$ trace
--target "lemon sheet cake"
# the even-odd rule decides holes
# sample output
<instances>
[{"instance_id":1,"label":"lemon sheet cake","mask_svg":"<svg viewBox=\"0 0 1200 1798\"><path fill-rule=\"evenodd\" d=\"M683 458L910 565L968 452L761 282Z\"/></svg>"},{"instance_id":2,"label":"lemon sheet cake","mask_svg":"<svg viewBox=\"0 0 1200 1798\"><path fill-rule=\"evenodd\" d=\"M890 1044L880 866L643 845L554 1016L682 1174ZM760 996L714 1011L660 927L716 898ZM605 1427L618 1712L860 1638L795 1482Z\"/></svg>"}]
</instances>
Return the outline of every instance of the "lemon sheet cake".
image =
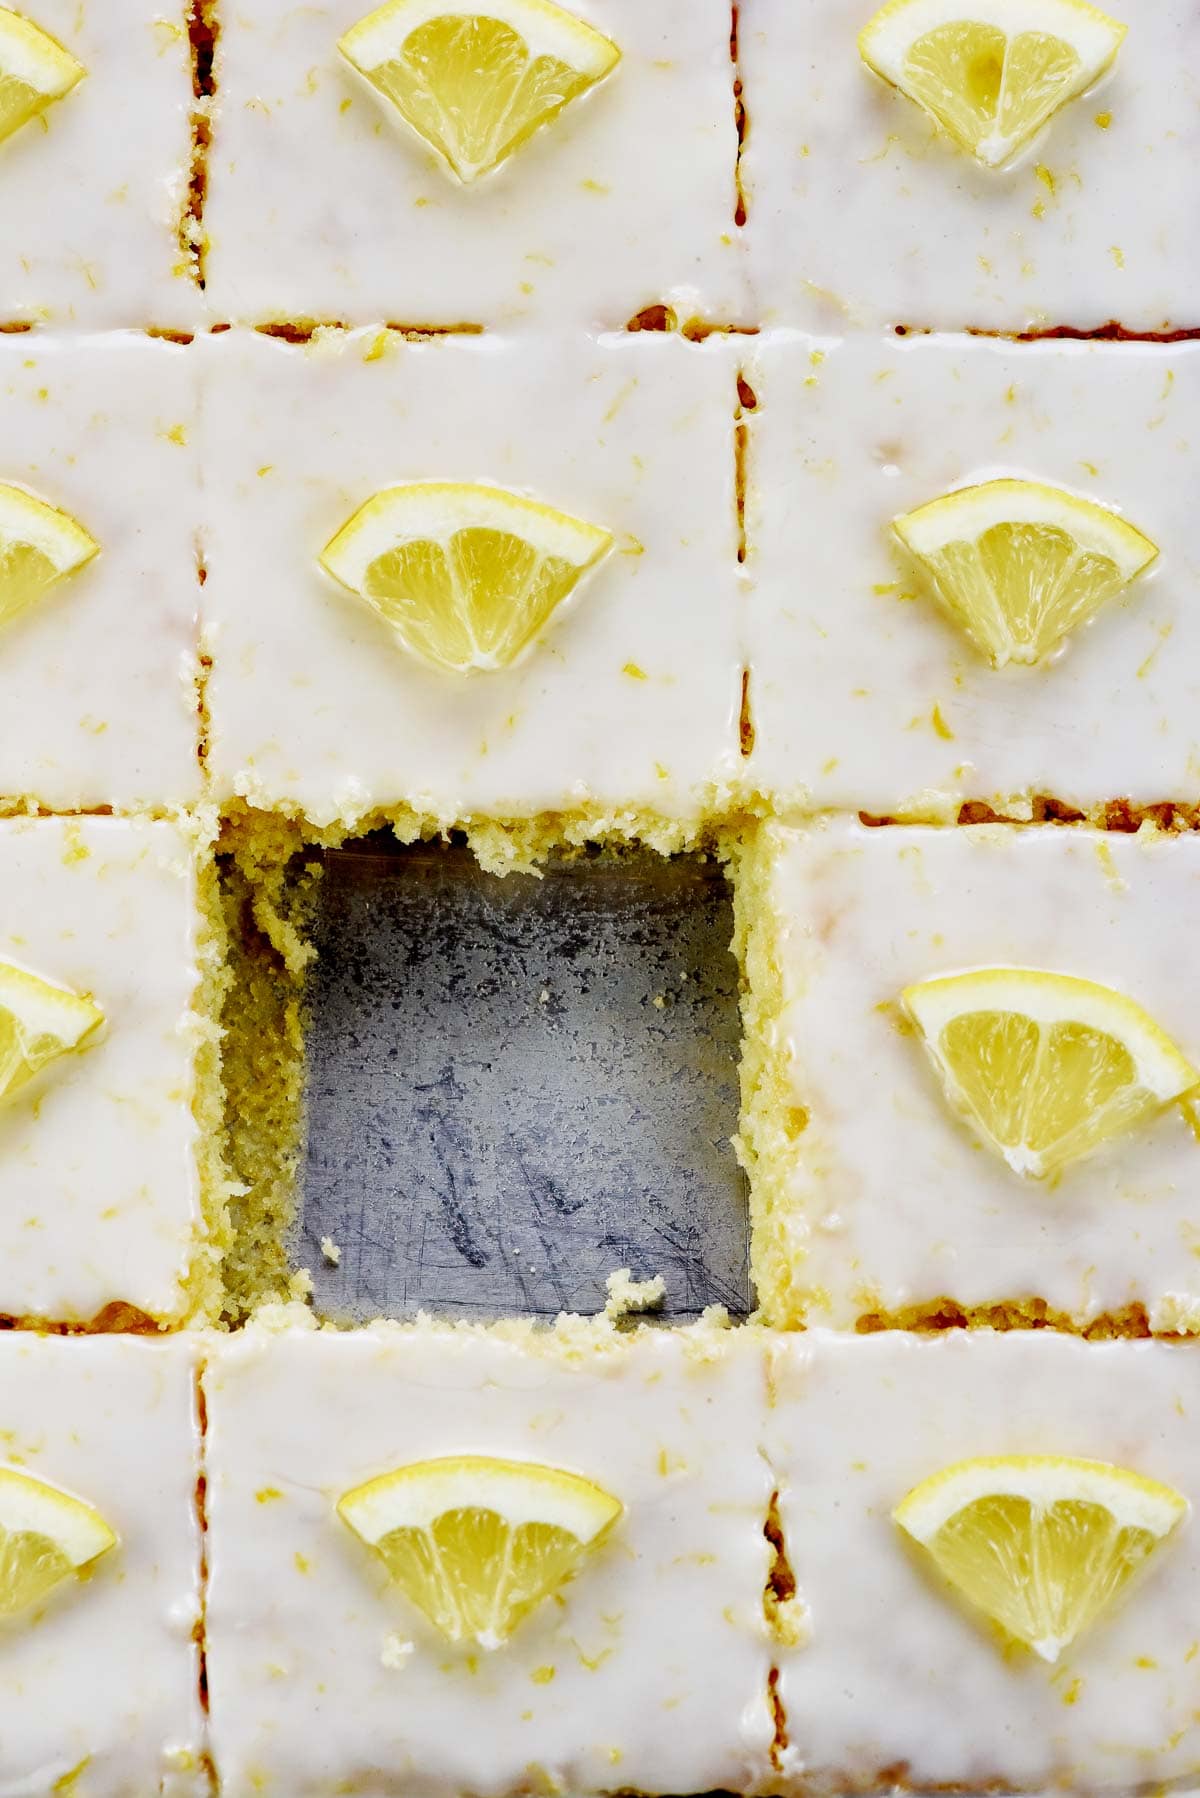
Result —
<instances>
[{"instance_id":1,"label":"lemon sheet cake","mask_svg":"<svg viewBox=\"0 0 1200 1798\"><path fill-rule=\"evenodd\" d=\"M1143 804L1200 795L1200 706L1191 594L1200 558L1194 491L1200 444L1192 425L1200 395L1200 345L1011 344L936 336L900 341L869 334L830 340L772 333L755 346L746 368L755 397L747 475L747 639L756 729L750 783L782 808L788 803L953 818L965 798L1019 809L1040 793L1086 809L1123 796ZM1122 574L1071 622L1069 602L1066 634L998 655L940 600L935 576L900 539L892 522L961 489L991 487L995 481L1027 482L1043 492L1045 573L1035 567L1027 520L1000 488L995 514L966 513L943 528L950 542L976 543L1002 577L1005 531L1016 517L1009 564L1020 610L1034 611L1074 567L1096 568L1102 557ZM1073 536L1089 516L1118 537L1116 547L1084 537L1074 563ZM1146 540L1128 566L1120 549L1122 525ZM1073 501L1098 509L1076 526Z\"/></svg>"},{"instance_id":2,"label":"lemon sheet cake","mask_svg":"<svg viewBox=\"0 0 1200 1798\"><path fill-rule=\"evenodd\" d=\"M759 1298L771 1321L854 1327L861 1318L1007 1305L1016 1321L1039 1314L1039 1304L1080 1327L1107 1313L1139 1328L1131 1306L1161 1329L1194 1329L1200 1322L1194 1199L1200 1150L1189 1114L1171 1101L1195 1085L1193 1062L1199 1054L1186 945L1200 880L1200 841L1195 837L1105 834L1077 827L867 828L845 819L770 825L743 872L750 992L743 1139L752 1170ZM1044 1063L1050 1115L1040 1116L1034 1049L970 1041L970 1030L954 1018L1003 1015L1014 1034L1022 1016L1044 1019L1048 1031L1087 1032L1094 1065L1072 1066L1067 1042ZM1045 976L1024 997L963 989L935 1029L912 988L947 976L981 969L1021 969ZM1133 1106L1134 1060L1153 1056L1164 1041L1180 1053L1172 1097ZM989 1136L987 1100L977 1089L990 1057L1003 1096L996 1103L1027 1126ZM1120 1095L1110 1140L1072 1139L1079 1123ZM949 1069L931 1051L965 1029L959 1061ZM1070 987L1083 980L1111 995L1110 1008Z\"/></svg>"},{"instance_id":3,"label":"lemon sheet cake","mask_svg":"<svg viewBox=\"0 0 1200 1798\"><path fill-rule=\"evenodd\" d=\"M203 311L190 228L193 84L186 6L148 0L38 0L13 23L10 8L0 20L0 63L28 87L62 96L40 101L33 117L8 134L0 117L0 325L49 323L86 329L140 327L188 330Z\"/></svg>"},{"instance_id":4,"label":"lemon sheet cake","mask_svg":"<svg viewBox=\"0 0 1200 1798\"><path fill-rule=\"evenodd\" d=\"M390 40L348 41L371 8L360 0L301 5L292 0L235 0L221 9L220 86L210 158L208 297L215 316L256 322L307 319L363 324L382 318L405 325L618 329L648 306L669 305L681 320L741 321L745 303L735 211L736 132L729 47L731 14L725 0L598 0L567 18L528 0L506 0L458 42L430 19L437 7L409 7L394 27L396 65L432 98L408 104L425 127L423 136L404 122L404 82L366 76L389 56ZM490 88L509 96L500 112L520 105L519 73L532 63L528 86L575 97L493 168L486 167ZM443 60L461 73L464 62L479 71L465 101L448 92L447 107L471 139L454 170L436 114Z\"/></svg>"},{"instance_id":5,"label":"lemon sheet cake","mask_svg":"<svg viewBox=\"0 0 1200 1798\"><path fill-rule=\"evenodd\" d=\"M1 1790L16 1795L68 1794L72 1798L210 1798L199 1655L202 1544L197 1504L201 1444L196 1398L198 1352L194 1337L154 1343L128 1338L57 1338L18 1333L0 1335L0 1523L6 1550L0 1558L4 1648L0 1654ZM31 1566L20 1559L21 1533L43 1557Z\"/></svg>"},{"instance_id":6,"label":"lemon sheet cake","mask_svg":"<svg viewBox=\"0 0 1200 1798\"><path fill-rule=\"evenodd\" d=\"M823 1794L900 1788L1128 1793L1152 1782L1190 1784L1200 1769L1200 1728L1196 1720L1198 1555L1193 1508L1200 1490L1197 1365L1188 1351L1156 1342L1090 1344L1046 1334L953 1333L934 1340L890 1333L859 1340L816 1332L774 1345L774 1404L767 1440L789 1561L807 1626L797 1647L781 1649L778 1687L788 1740L781 1791ZM1070 1544L1094 1545L1097 1597L1115 1523L1093 1507L1108 1482L1061 1465L1082 1459L1133 1476L1125 1550L1136 1573L1068 1643L1025 1647L944 1576L919 1540L892 1515L913 1489L971 1458L1046 1457L1041 1470L1050 1525L1061 1533L1043 1564L1059 1572L1062 1602L1081 1573ZM1035 1575L1020 1563L1020 1518L1009 1517L1010 1536L992 1499L998 1590L1031 1592ZM1138 1535L1139 1481L1170 1493L1167 1539L1149 1544ZM975 1474L976 1496L1021 1485L1010 1467ZM1064 1493L1058 1514L1050 1513L1056 1483Z\"/></svg>"},{"instance_id":7,"label":"lemon sheet cake","mask_svg":"<svg viewBox=\"0 0 1200 1798\"><path fill-rule=\"evenodd\" d=\"M744 0L739 9L739 54L750 120L742 166L748 201L746 243L756 320L825 331L885 325L951 331L975 328L1014 332L1060 327L1094 330L1114 320L1133 332L1196 327L1200 245L1188 222L1200 202L1197 150L1200 22L1188 0L1157 0L1096 26L1095 9L1075 4L1017 6L1006 0L964 8L936 1L882 10L881 29L869 31L873 10L834 0ZM1086 79L1090 66L1111 61L998 166L986 166L919 102L894 83L917 61L935 90L958 59L959 95L948 99L942 117L985 124L997 97L1007 38L1035 32L1058 39L1041 76L1044 93L1054 95L1065 63ZM975 38L954 31L963 17L982 28Z\"/></svg>"},{"instance_id":8,"label":"lemon sheet cake","mask_svg":"<svg viewBox=\"0 0 1200 1798\"><path fill-rule=\"evenodd\" d=\"M290 345L259 334L232 332L202 341L207 579L203 611L210 654L208 767L217 796L296 812L318 827L354 823L379 811L427 819L437 826L558 813L684 835L718 807L737 775L741 673L732 443L736 364L727 343L692 345L677 337L547 338L534 350L518 339L446 340L419 345L375 329ZM581 579L533 644L511 664L457 674L434 659L455 646L403 635L404 619L362 599L393 538L444 539L471 528L471 504L485 533L524 532L491 508L530 499L599 536L580 552ZM359 514L375 498L411 484L436 486L412 530ZM339 533L356 519L365 527L356 541ZM574 554L547 539L547 555Z\"/></svg>"},{"instance_id":9,"label":"lemon sheet cake","mask_svg":"<svg viewBox=\"0 0 1200 1798\"><path fill-rule=\"evenodd\" d=\"M165 809L200 799L197 698L198 642L196 391L194 362L184 347L133 333L0 335L0 535L36 548L25 569L3 560L12 580L0 605L0 807ZM26 529L31 501L41 509Z\"/></svg>"},{"instance_id":10,"label":"lemon sheet cake","mask_svg":"<svg viewBox=\"0 0 1200 1798\"><path fill-rule=\"evenodd\" d=\"M0 1017L0 1070L6 1102L0 1115L6 1248L0 1273L0 1316L78 1324L131 1307L154 1318L178 1320L189 1307L189 1279L200 1279L202 1225L195 1106L199 1101L196 1061L202 1038L201 922L197 898L197 851L192 832L171 823L97 818L0 819ZM88 1003L90 1014L58 1029L62 992Z\"/></svg>"},{"instance_id":11,"label":"lemon sheet cake","mask_svg":"<svg viewBox=\"0 0 1200 1798\"><path fill-rule=\"evenodd\" d=\"M0 1798L803 1798L927 1789L1117 1795L1200 1786L1200 1433L1200 1038L1192 950L1200 888L1200 343L1200 17L1186 0L1149 0L1118 18L1077 0L567 0L382 0L23 0L0 10ZM743 985L742 1157L757 1312L739 1328L720 1310L648 1322L668 1283L615 1269L601 1318L372 1321L367 1280L335 1316L296 1257L299 1233L333 1267L343 1252L304 1205L307 978L322 932L323 854L385 825L404 842L465 836L485 868L508 871L589 846L703 853L728 872ZM590 1129L519 1168L584 1240ZM651 1174L612 1200L627 1261L658 1250L706 1261L666 1236ZM463 1306L488 1316L450 1192L438 1255L463 1254ZM365 1192L348 1273L397 1234ZM422 1124L454 1187L455 1123L431 1088ZM609 947L565 946L605 1004ZM678 1101L702 1113L720 1027ZM328 958L352 1008L372 959ZM483 990L450 974L466 1040ZM388 1078L413 1078L397 1021ZM597 1136L614 1112L595 1078Z\"/></svg>"},{"instance_id":12,"label":"lemon sheet cake","mask_svg":"<svg viewBox=\"0 0 1200 1798\"><path fill-rule=\"evenodd\" d=\"M768 1699L770 1652L762 1610L770 1552L762 1531L771 1487L759 1445L767 1387L758 1336L707 1328L621 1337L587 1325L552 1335L388 1326L348 1334L254 1325L210 1347L205 1373L210 1563L207 1632L213 1755L224 1790L308 1797L340 1790L413 1792L431 1798L543 1790L572 1792L748 1790L768 1774L773 1728ZM338 1503L394 1470L467 1453L567 1471L592 1482L624 1508L568 1583L533 1607L504 1642L484 1628L454 1643L413 1602L403 1581L388 1588L387 1569ZM467 1555L445 1536L441 1553L467 1584ZM475 1474L480 1501L506 1509L498 1494ZM388 1543L393 1513L370 1532Z\"/></svg>"}]
</instances>

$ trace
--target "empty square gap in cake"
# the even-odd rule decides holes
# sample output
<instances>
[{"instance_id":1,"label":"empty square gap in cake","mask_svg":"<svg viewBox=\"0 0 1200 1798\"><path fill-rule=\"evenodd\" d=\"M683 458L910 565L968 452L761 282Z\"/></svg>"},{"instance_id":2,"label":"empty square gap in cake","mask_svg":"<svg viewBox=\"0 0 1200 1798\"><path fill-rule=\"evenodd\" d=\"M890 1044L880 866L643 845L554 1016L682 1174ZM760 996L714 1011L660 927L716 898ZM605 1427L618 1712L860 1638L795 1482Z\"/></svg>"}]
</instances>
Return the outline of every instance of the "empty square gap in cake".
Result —
<instances>
[{"instance_id":1,"label":"empty square gap in cake","mask_svg":"<svg viewBox=\"0 0 1200 1798\"><path fill-rule=\"evenodd\" d=\"M316 937L307 1066L308 1137L299 1258L313 1273L318 1307L331 1315L407 1317L423 1307L439 1315L486 1317L599 1311L610 1270L629 1266L635 1277L664 1276L664 1317L683 1318L719 1302L741 1317L750 1309L746 1191L729 1140L737 1126L738 997L730 894L718 861L626 851L552 860L541 879L484 873L465 846L400 846L383 833L328 853Z\"/></svg>"}]
</instances>

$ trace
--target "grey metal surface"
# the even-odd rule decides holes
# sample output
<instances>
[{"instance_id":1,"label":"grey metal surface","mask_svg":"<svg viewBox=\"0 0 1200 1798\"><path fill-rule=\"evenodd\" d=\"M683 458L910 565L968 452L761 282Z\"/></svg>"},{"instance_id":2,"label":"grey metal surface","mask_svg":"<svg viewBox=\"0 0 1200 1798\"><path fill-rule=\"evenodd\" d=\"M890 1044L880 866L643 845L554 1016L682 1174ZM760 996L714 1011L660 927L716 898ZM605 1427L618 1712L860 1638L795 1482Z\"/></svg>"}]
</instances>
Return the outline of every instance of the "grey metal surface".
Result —
<instances>
[{"instance_id":1,"label":"grey metal surface","mask_svg":"<svg viewBox=\"0 0 1200 1798\"><path fill-rule=\"evenodd\" d=\"M739 1025L729 895L718 865L702 859L613 854L551 864L543 878L486 875L465 848L419 845L403 850L385 837L328 854L319 924L308 1055L309 1132L299 1260L313 1272L318 1306L333 1317L408 1316L422 1306L439 1314L485 1318L602 1309L606 1274L619 1265L667 1280L666 1319L683 1319L718 1301L740 1316L749 1309L745 1189L728 1140L736 1126ZM337 1266L322 1254L322 1237L341 1249Z\"/></svg>"}]
</instances>

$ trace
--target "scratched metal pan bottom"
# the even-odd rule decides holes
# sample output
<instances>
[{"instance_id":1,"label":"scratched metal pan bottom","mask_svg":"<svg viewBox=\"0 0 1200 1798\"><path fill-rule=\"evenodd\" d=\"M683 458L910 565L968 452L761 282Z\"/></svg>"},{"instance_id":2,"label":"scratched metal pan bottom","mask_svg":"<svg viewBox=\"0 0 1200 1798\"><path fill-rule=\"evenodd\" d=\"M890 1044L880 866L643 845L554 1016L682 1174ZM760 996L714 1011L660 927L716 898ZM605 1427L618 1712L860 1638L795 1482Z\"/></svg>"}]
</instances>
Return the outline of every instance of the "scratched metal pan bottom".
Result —
<instances>
[{"instance_id":1,"label":"scratched metal pan bottom","mask_svg":"<svg viewBox=\"0 0 1200 1798\"><path fill-rule=\"evenodd\" d=\"M551 863L542 878L485 874L462 846L396 844L382 835L328 853L319 918L307 1066L308 1129L298 1260L312 1272L319 1309L338 1318L409 1317L422 1307L442 1316L487 1319L602 1310L606 1276L615 1266L666 1279L665 1319L685 1320L715 1302L744 1317L749 1308L747 1193L728 1140L736 1128L739 1027L730 894L718 863L699 857L662 858L647 852L595 853ZM323 1239L341 1251L335 1266L321 1249Z\"/></svg>"}]
</instances>

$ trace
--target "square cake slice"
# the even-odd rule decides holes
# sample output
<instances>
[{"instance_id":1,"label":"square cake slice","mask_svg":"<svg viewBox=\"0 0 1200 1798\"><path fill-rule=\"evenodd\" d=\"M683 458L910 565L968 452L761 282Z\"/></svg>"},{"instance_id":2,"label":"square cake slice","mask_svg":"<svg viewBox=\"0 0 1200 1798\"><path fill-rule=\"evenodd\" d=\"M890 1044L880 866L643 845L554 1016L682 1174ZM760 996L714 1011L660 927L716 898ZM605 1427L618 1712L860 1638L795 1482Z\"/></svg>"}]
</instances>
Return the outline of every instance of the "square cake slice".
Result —
<instances>
[{"instance_id":1,"label":"square cake slice","mask_svg":"<svg viewBox=\"0 0 1200 1798\"><path fill-rule=\"evenodd\" d=\"M582 1326L567 1335L382 1326L347 1333L254 1326L213 1346L206 1369L211 1581L207 1620L211 1720L217 1772L231 1790L309 1798L338 1789L403 1790L439 1798L467 1791L488 1798L526 1790L575 1793L745 1791L766 1774L773 1727L767 1699L769 1652L762 1605L769 1557L764 1531L770 1479L759 1451L765 1406L764 1355L756 1334L698 1329L623 1337ZM338 1516L339 1501L405 1466L463 1456L498 1458L593 1483L624 1509L582 1559L573 1578L536 1602L507 1638L492 1629L452 1642L389 1576L383 1559ZM446 1565L468 1566L463 1540L449 1524L440 1539ZM550 1500L532 1500L521 1515L534 1526ZM442 1505L425 1505L431 1528Z\"/></svg>"},{"instance_id":2,"label":"square cake slice","mask_svg":"<svg viewBox=\"0 0 1200 1798\"><path fill-rule=\"evenodd\" d=\"M44 1337L21 1332L0 1334L0 1504L10 1525L23 1513L41 1534L65 1514L72 1563L25 1589L26 1602L5 1618L0 1660L0 1733L5 1788L12 1793L71 1794L73 1798L207 1798L210 1788L200 1687L201 1539L197 1503L201 1443L196 1400L197 1346L186 1337L157 1343L131 1338ZM11 1526L2 1567L11 1578L16 1558Z\"/></svg>"},{"instance_id":3,"label":"square cake slice","mask_svg":"<svg viewBox=\"0 0 1200 1798\"><path fill-rule=\"evenodd\" d=\"M133 332L100 336L0 335L0 717L0 809L28 804L48 809L167 809L199 798L198 639L196 396L194 351ZM47 520L66 541L67 554L39 564L43 576L13 598L14 546L39 542Z\"/></svg>"},{"instance_id":4,"label":"square cake slice","mask_svg":"<svg viewBox=\"0 0 1200 1798\"><path fill-rule=\"evenodd\" d=\"M0 324L51 324L86 329L151 327L187 331L203 317L191 207L193 75L186 6L145 0L107 0L88 6L73 0L30 0L16 9L30 26L49 37L75 66L69 91L0 143Z\"/></svg>"},{"instance_id":5,"label":"square cake slice","mask_svg":"<svg viewBox=\"0 0 1200 1798\"><path fill-rule=\"evenodd\" d=\"M565 10L599 37L593 79L618 50L621 60L488 172L462 179L434 146L436 96L443 93L450 111L487 118L491 50L499 57L494 81L508 84L529 59L524 38L501 20L479 25L456 68L460 80L468 58L476 79L465 102L439 80L435 26L400 34L399 54L428 76L425 138L408 127L398 107L339 53L338 41L375 10L370 1L240 0L222 16L218 106L210 158L208 300L219 317L236 322L307 320L364 324L383 318L401 325L619 329L648 306L669 305L680 320L740 321L745 309L741 249L735 222L737 145L727 0L569 0ZM573 85L560 53L539 80L548 96ZM556 55L550 42L532 47L541 57Z\"/></svg>"},{"instance_id":6,"label":"square cake slice","mask_svg":"<svg viewBox=\"0 0 1200 1798\"><path fill-rule=\"evenodd\" d=\"M749 981L745 1143L752 1169L755 1211L754 1257L760 1300L770 1322L791 1326L802 1319L848 1329L864 1319L936 1319L997 1309L1030 1320L1051 1311L1078 1325L1200 1329L1200 1269L1194 1198L1200 1171L1200 1146L1185 1106L1158 1099L1111 1120L1112 1132L1075 1153L1066 1121L1073 1096L1087 1117L1118 1092L1132 1100L1139 1040L1180 1056L1172 1094L1188 1086L1200 1055L1189 945L1200 888L1200 837L1108 834L1066 827L882 828L836 820L807 827L768 825L742 871ZM977 1038L924 1027L917 985L980 969L1035 970L1055 977L1032 994L974 999L960 984L951 1017L1008 1017L1008 1045L991 1036L980 1063ZM947 1041L963 1044L948 1074L932 1053ZM1015 1048L1033 1036L1030 1015L1046 1020L1040 1048ZM1084 1071L1072 1048L1095 1057Z\"/></svg>"},{"instance_id":7,"label":"square cake slice","mask_svg":"<svg viewBox=\"0 0 1200 1798\"><path fill-rule=\"evenodd\" d=\"M201 925L197 896L197 856L188 832L174 824L97 818L0 820L0 1083L0 1211L5 1221L5 1251L0 1266L0 1316L83 1324L103 1314L115 1323L129 1307L160 1321L178 1321L190 1307L202 1235L197 1135ZM86 1014L63 1033L54 1020L83 1003Z\"/></svg>"},{"instance_id":8,"label":"square cake slice","mask_svg":"<svg viewBox=\"0 0 1200 1798\"><path fill-rule=\"evenodd\" d=\"M1200 344L1009 343L931 336L901 341L869 335L826 341L769 333L754 350L746 369L755 396L747 494L748 652L756 739L750 781L774 803L953 819L965 799L1024 815L1039 794L1085 809L1125 796L1141 803L1200 797L1200 614L1190 598L1200 558L1200 517L1190 498L1200 480L1200 438L1190 424L1200 399ZM943 527L963 564L956 585L912 534L906 547L892 524L969 487L980 502ZM968 625L971 572L982 560L1012 631L1007 645ZM1030 508L1041 508L1043 572L1031 576ZM1072 609L1089 570L1101 575Z\"/></svg>"},{"instance_id":9,"label":"square cake slice","mask_svg":"<svg viewBox=\"0 0 1200 1798\"><path fill-rule=\"evenodd\" d=\"M217 794L301 814L320 826L407 813L443 826L557 814L560 840L573 817L599 835L606 827L683 834L716 809L737 773L740 657L733 458L734 363L725 342L692 345L674 337L443 340L415 345L390 332L322 333L307 347L235 331L202 342L207 583L202 608L211 657L209 766ZM481 507L479 533L462 512L464 582L474 550L527 528L505 516L532 502L535 530L547 507L567 520L549 529L604 539L600 559L517 661L456 672L432 660L439 647L421 627L426 578L435 600L449 550L436 549L438 576L398 552L407 541L457 541L460 505ZM446 519L371 523L377 495L432 484ZM360 568L336 579L319 560L350 521L368 522ZM412 597L417 650L388 619ZM525 586L500 585L520 604Z\"/></svg>"},{"instance_id":10,"label":"square cake slice","mask_svg":"<svg viewBox=\"0 0 1200 1798\"><path fill-rule=\"evenodd\" d=\"M824 1332L777 1342L768 1446L788 1563L796 1583L794 1646L781 1648L778 1691L787 1739L780 1791L805 1795L901 1789L1115 1793L1189 1785L1200 1771L1196 1691L1200 1589L1200 1435L1200 1367L1194 1354L1165 1343L1088 1343L1047 1332L983 1332L836 1338ZM1087 1509L1115 1485L1135 1511L1147 1506L1167 1512L1165 1540L1126 1536L1134 1577L1116 1594L1097 1592L1098 1612L1069 1642L1027 1647L939 1571L933 1556L891 1514L913 1489L966 1460L1035 1456L1047 1516L1056 1519L1064 1591L1078 1547L1093 1544L1096 1571L1106 1566L1106 1509ZM985 1500L984 1538L994 1541L992 1605L1028 1601L1034 1573L1020 1562L1021 1508L994 1509L988 1525ZM1016 1484L1023 1474L1003 1465L974 1475L978 1494ZM1063 1460L1104 1464L1090 1473L1062 1465ZM1053 1499L1072 1490L1093 1492L1091 1500Z\"/></svg>"},{"instance_id":11,"label":"square cake slice","mask_svg":"<svg viewBox=\"0 0 1200 1798\"><path fill-rule=\"evenodd\" d=\"M1156 0L1152 6L1106 4L1101 11L1129 24L1113 65L1088 91L1061 107L1031 142L1002 167L984 167L919 105L866 67L855 40L878 8L835 0L744 0L739 9L739 47L749 128L742 167L748 194L747 244L756 316L763 322L830 331L884 325L950 331L980 328L1011 332L1060 327L1093 330L1115 321L1134 332L1196 327L1200 240L1191 223L1200 209L1196 68L1200 53L1200 18L1190 0Z\"/></svg>"}]
</instances>

